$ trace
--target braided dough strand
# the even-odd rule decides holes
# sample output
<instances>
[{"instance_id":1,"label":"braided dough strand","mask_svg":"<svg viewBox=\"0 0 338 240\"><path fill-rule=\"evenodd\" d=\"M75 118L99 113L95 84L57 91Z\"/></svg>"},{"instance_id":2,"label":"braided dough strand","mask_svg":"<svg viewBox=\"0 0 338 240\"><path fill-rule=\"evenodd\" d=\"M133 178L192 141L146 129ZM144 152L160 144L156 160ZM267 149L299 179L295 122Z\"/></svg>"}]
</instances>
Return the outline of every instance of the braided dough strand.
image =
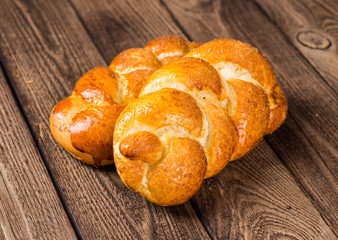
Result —
<instances>
[{"instance_id":1,"label":"braided dough strand","mask_svg":"<svg viewBox=\"0 0 338 240\"><path fill-rule=\"evenodd\" d=\"M181 57L193 48L201 44L188 42L180 37L173 36L169 36L156 39L148 43L145 48L131 49L125 51L116 56L109 67L97 67L84 74L77 83L73 91L72 95L61 101L55 106L50 115L50 129L55 139L69 152L77 159L87 164L99 166L107 165L113 163L113 134L116 120L120 113L129 102L137 98L142 87L147 78L156 70L164 64Z\"/></svg>"},{"instance_id":2,"label":"braided dough strand","mask_svg":"<svg viewBox=\"0 0 338 240\"><path fill-rule=\"evenodd\" d=\"M221 171L229 161L240 158L252 150L259 142L265 134L270 133L280 126L286 117L287 104L284 94L277 84L274 73L265 58L254 48L247 44L234 40L216 40L202 45L188 53L184 57L164 65L153 73L144 84L137 99L130 103L122 112L117 121L114 136L114 157L117 170L122 180L128 187L144 196L149 200L160 205L176 205L184 202L191 198L199 189L204 178L212 177Z\"/></svg>"}]
</instances>

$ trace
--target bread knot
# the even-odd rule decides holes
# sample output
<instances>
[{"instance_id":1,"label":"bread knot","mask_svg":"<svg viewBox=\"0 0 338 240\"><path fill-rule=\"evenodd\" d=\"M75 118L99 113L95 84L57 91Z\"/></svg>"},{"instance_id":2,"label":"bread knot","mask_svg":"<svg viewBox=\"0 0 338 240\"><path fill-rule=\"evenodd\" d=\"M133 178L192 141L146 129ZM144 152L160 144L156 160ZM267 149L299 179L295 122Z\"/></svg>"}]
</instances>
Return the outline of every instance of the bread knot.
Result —
<instances>
[{"instance_id":1,"label":"bread knot","mask_svg":"<svg viewBox=\"0 0 338 240\"><path fill-rule=\"evenodd\" d=\"M286 100L284 94L277 84L274 73L265 58L260 54L258 50L247 44L234 40L224 40L212 41L202 45L186 54L183 58L177 59L163 66L157 70L147 79L139 93L139 98L130 103L122 112L117 121L114 136L114 155L116 168L123 182L132 190L138 192L149 200L160 205L175 205L185 202L197 192L203 180L219 173L230 161L235 160L247 154L258 144L265 134L269 133L280 126L286 117Z\"/></svg>"}]
</instances>

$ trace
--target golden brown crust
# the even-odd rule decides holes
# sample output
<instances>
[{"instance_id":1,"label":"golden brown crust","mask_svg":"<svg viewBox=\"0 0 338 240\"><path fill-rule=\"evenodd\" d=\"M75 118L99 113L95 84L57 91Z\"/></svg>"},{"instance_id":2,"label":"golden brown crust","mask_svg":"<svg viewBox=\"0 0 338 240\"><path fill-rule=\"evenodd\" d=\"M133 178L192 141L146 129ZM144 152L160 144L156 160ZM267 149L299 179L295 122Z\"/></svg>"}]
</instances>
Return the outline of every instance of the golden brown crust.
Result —
<instances>
[{"instance_id":1,"label":"golden brown crust","mask_svg":"<svg viewBox=\"0 0 338 240\"><path fill-rule=\"evenodd\" d=\"M216 70L208 63L203 60L195 58L183 58L166 65L157 70L146 82L141 96L145 94L149 91L157 91L156 87L160 88L167 87L174 87L180 84L186 87L186 91L196 98L200 98L200 105L206 104L206 106L202 107L209 122L208 132L210 128L210 142L207 147L205 147L207 153L208 167L206 177L212 177L223 169L229 161L232 154L237 143L237 134L232 121L229 117L227 112L223 108L215 106L211 102L216 99L220 100L224 100L226 96L222 88L221 80ZM214 100L207 95L204 97L198 97L198 92L207 92L215 95Z\"/></svg>"},{"instance_id":2,"label":"golden brown crust","mask_svg":"<svg viewBox=\"0 0 338 240\"><path fill-rule=\"evenodd\" d=\"M145 173L146 165L144 162L139 160L131 161L127 159L120 159L120 161L115 161L115 157L114 159L115 165L117 169L117 171L121 179L127 187L134 191L139 191L139 189L142 189L142 181Z\"/></svg>"},{"instance_id":3,"label":"golden brown crust","mask_svg":"<svg viewBox=\"0 0 338 240\"><path fill-rule=\"evenodd\" d=\"M191 50L199 46L199 43L193 42L190 43L182 38L177 36L165 36L153 40L148 43L145 47L145 49L154 54L160 61L163 65L168 64L168 63L178 59L187 53Z\"/></svg>"},{"instance_id":4,"label":"golden brown crust","mask_svg":"<svg viewBox=\"0 0 338 240\"><path fill-rule=\"evenodd\" d=\"M120 72L125 70L127 69L138 68L142 67L145 68L154 69L158 69L161 65L161 64L154 54L153 54L149 51L142 48L132 48L127 50L126 50L116 56L111 63L109 67L112 71L120 73Z\"/></svg>"},{"instance_id":5,"label":"golden brown crust","mask_svg":"<svg viewBox=\"0 0 338 240\"><path fill-rule=\"evenodd\" d=\"M231 62L237 64L243 68L247 69L252 75L263 87L267 92L271 92L276 84L274 72L269 64L260 52L255 48L248 44L241 42L237 40L229 39L219 39L204 44L188 53L185 57L195 57L200 58L208 62L214 66L221 62Z\"/></svg>"},{"instance_id":6,"label":"golden brown crust","mask_svg":"<svg viewBox=\"0 0 338 240\"><path fill-rule=\"evenodd\" d=\"M188 43L189 49L189 51L191 51L196 48L202 45L202 43L200 42L190 42Z\"/></svg>"},{"instance_id":7,"label":"golden brown crust","mask_svg":"<svg viewBox=\"0 0 338 240\"><path fill-rule=\"evenodd\" d=\"M204 132L202 128L203 122L203 115L196 102L190 95L181 91L173 89L164 89L139 98L132 102L127 106L127 110L122 112L119 118L117 128L114 133L114 138L115 164L121 178L127 186L143 195L152 202L163 205L174 205L182 203L188 200L199 188L205 175L206 167L206 161L203 149L197 141L183 136L191 136L200 137ZM178 127L188 130L185 133L177 134L174 129ZM129 132L132 128L148 129L143 131ZM177 181L171 181L173 176L177 177ZM160 192L160 188L163 188L163 193ZM154 152L157 157L152 157ZM143 159L148 156L151 159ZM138 173L142 170L142 176ZM136 149L131 150L132 146ZM169 180L170 184L166 184ZM161 139L162 143L158 141Z\"/></svg>"},{"instance_id":8,"label":"golden brown crust","mask_svg":"<svg viewBox=\"0 0 338 240\"><path fill-rule=\"evenodd\" d=\"M133 48L120 53L112 62L109 67L97 67L89 71L80 78L75 87L71 97L67 98L56 105L50 116L50 127L53 135L58 142L76 158L87 164L100 166L113 163L113 152L112 145L115 122L120 112L125 106L125 104L137 98L144 83L154 71L162 65L158 58L149 49ZM192 48L197 46L197 43L190 44L181 38L175 37L163 37L154 41L150 44L154 50L162 50L171 56L171 53L177 54L177 48L182 44ZM174 58L182 57L185 51L178 55L161 59L165 62L169 62ZM174 47L171 52L170 47Z\"/></svg>"},{"instance_id":9,"label":"golden brown crust","mask_svg":"<svg viewBox=\"0 0 338 240\"><path fill-rule=\"evenodd\" d=\"M242 81L237 79L233 79L228 81L228 83L232 89L235 95L232 99L233 99L232 105L235 109L233 110L234 114L232 118L236 127L239 137L236 149L230 160L235 160L242 157L252 150L260 141L263 137L267 127L269 119L269 107L267 97L264 89L249 82Z\"/></svg>"},{"instance_id":10,"label":"golden brown crust","mask_svg":"<svg viewBox=\"0 0 338 240\"><path fill-rule=\"evenodd\" d=\"M105 67L96 67L83 75L79 80L75 86L72 95L79 95L87 102L94 105L105 106L114 104L118 101L117 92L118 88L115 73Z\"/></svg>"},{"instance_id":11,"label":"golden brown crust","mask_svg":"<svg viewBox=\"0 0 338 240\"><path fill-rule=\"evenodd\" d=\"M269 124L265 133L266 134L270 134L277 130L286 118L287 112L288 107L286 98L284 94L284 93L278 85L275 89L268 97L270 105L270 115Z\"/></svg>"},{"instance_id":12,"label":"golden brown crust","mask_svg":"<svg viewBox=\"0 0 338 240\"><path fill-rule=\"evenodd\" d=\"M195 89L199 91L208 90L214 93L218 98L222 98L222 86L220 77L216 70L208 63L200 59L194 58L181 58L162 67L153 73L144 85L144 88L151 86L154 81L159 82L161 86L172 87L176 84L174 83L179 83L186 86L191 91ZM141 93L142 96L145 93Z\"/></svg>"},{"instance_id":13,"label":"golden brown crust","mask_svg":"<svg viewBox=\"0 0 338 240\"><path fill-rule=\"evenodd\" d=\"M156 56L158 56L163 53L179 52L186 53L187 53L189 49L188 42L183 39L183 38L176 36L165 36L153 40L148 43L145 47L145 49L151 52Z\"/></svg>"},{"instance_id":14,"label":"golden brown crust","mask_svg":"<svg viewBox=\"0 0 338 240\"><path fill-rule=\"evenodd\" d=\"M188 53L186 57L195 57L203 59L211 64L215 66L223 62L230 62L239 66L249 71L253 78L263 87L267 94L270 106L270 110L275 115L270 120L266 133L267 134L272 132L280 126L284 122L287 112L287 102L284 94L277 84L275 75L270 65L261 53L255 48L248 44L232 39L219 39L204 44Z\"/></svg>"},{"instance_id":15,"label":"golden brown crust","mask_svg":"<svg viewBox=\"0 0 338 240\"><path fill-rule=\"evenodd\" d=\"M117 73L120 86L121 102L125 103L129 102L137 98L140 91L144 83L151 74L162 65L157 58L150 52L144 49L138 48L132 48L134 49L129 49L117 55L111 63L109 67L111 70Z\"/></svg>"},{"instance_id":16,"label":"golden brown crust","mask_svg":"<svg viewBox=\"0 0 338 240\"><path fill-rule=\"evenodd\" d=\"M194 98L192 98L189 94L173 89L165 88L154 93L146 95L148 97L141 97L130 103L126 108L128 108L124 112L128 114L128 116L124 115L123 117L131 119L129 123L132 126L136 121L145 125L152 126L153 129L158 129L167 126L177 125L185 128L197 137L201 136L203 123L203 115ZM125 122L126 131L129 127Z\"/></svg>"},{"instance_id":17,"label":"golden brown crust","mask_svg":"<svg viewBox=\"0 0 338 240\"><path fill-rule=\"evenodd\" d=\"M160 205L175 205L187 201L199 188L203 178L211 177L220 172L230 160L235 160L245 155L255 147L265 134L279 126L286 116L286 101L283 93L276 82L274 73L264 57L255 49L247 44L232 40L216 40L199 47L184 57L163 66L154 72L144 84L140 93L141 97L129 104L121 114L117 122L114 136L115 164L122 179L128 187L144 196L149 200ZM176 57L164 54L167 46L161 45L161 41L157 42L157 47L152 47L155 41L147 47L157 55L172 59ZM131 164L134 160L134 154L138 156L139 152L148 159ZM177 50L183 52L186 46L184 41L177 41ZM143 140L141 135L145 132L153 137L154 141ZM152 147L155 153L161 152L161 157L151 157ZM140 170L142 165L142 174L136 173L136 167ZM135 173L136 180L134 182L131 172ZM126 152L125 141L128 149L132 154ZM207 162L204 168L203 159ZM159 151L160 142L162 147Z\"/></svg>"},{"instance_id":18,"label":"golden brown crust","mask_svg":"<svg viewBox=\"0 0 338 240\"><path fill-rule=\"evenodd\" d=\"M209 126L210 131L209 135L210 143L205 147L207 159L207 170L205 178L209 178L217 174L227 165L231 158L236 148L238 141L238 134L234 124L228 113L224 108L216 106L212 104L208 104L204 106L204 110L208 117L211 126Z\"/></svg>"},{"instance_id":19,"label":"golden brown crust","mask_svg":"<svg viewBox=\"0 0 338 240\"><path fill-rule=\"evenodd\" d=\"M113 161L113 153L111 150L113 143L113 134L116 120L123 109L125 105L114 105L112 106L106 106L90 107L85 110L78 113L72 120L69 129L72 144L78 151L92 155L94 160L94 165L100 166L102 160L106 160Z\"/></svg>"},{"instance_id":20,"label":"golden brown crust","mask_svg":"<svg viewBox=\"0 0 338 240\"><path fill-rule=\"evenodd\" d=\"M50 128L53 136L67 151L81 159L89 158L88 161L93 162L89 157L75 149L71 143L69 129L69 125L73 117L77 114L78 110L83 111L86 107L86 106L82 99L83 98L78 97L70 96L59 102L53 109L50 116Z\"/></svg>"},{"instance_id":21,"label":"golden brown crust","mask_svg":"<svg viewBox=\"0 0 338 240\"><path fill-rule=\"evenodd\" d=\"M59 102L54 108L50 117L50 125L51 131L55 139L69 152L76 158L87 164L99 166L107 165L113 163L113 152L111 148L113 140L113 131L117 117L126 105L116 103L118 96L117 92L118 88L115 75L112 71L105 67L97 67L84 74L77 83L71 96Z\"/></svg>"},{"instance_id":22,"label":"golden brown crust","mask_svg":"<svg viewBox=\"0 0 338 240\"><path fill-rule=\"evenodd\" d=\"M121 98L123 103L127 103L137 98L139 95L141 89L144 84L149 77L155 70L149 69L151 70L145 69L143 70L139 70L133 71L129 73L121 74L119 76L119 81L121 86L120 88Z\"/></svg>"},{"instance_id":23,"label":"golden brown crust","mask_svg":"<svg viewBox=\"0 0 338 240\"><path fill-rule=\"evenodd\" d=\"M119 145L119 149L122 155L131 160L139 160L143 161L147 163L153 163L159 160L162 155L162 146L161 142L157 136L150 132L146 131L142 131L130 135L125 138Z\"/></svg>"},{"instance_id":24,"label":"golden brown crust","mask_svg":"<svg viewBox=\"0 0 338 240\"><path fill-rule=\"evenodd\" d=\"M159 205L164 205L168 206L182 204L191 198L199 190L204 178L206 170L206 158L203 150L199 143L189 138L173 138L170 142L168 153L163 160L153 165L150 169L147 178L149 183L148 184L150 194L144 194L148 199Z\"/></svg>"}]
</instances>

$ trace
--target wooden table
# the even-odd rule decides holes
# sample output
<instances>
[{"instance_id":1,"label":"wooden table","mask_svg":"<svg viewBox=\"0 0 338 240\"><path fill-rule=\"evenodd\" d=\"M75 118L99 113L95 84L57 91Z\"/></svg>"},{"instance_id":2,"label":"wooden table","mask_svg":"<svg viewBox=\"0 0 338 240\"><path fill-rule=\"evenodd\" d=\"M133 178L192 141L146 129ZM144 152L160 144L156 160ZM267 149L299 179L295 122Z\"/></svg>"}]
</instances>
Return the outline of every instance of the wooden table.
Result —
<instances>
[{"instance_id":1,"label":"wooden table","mask_svg":"<svg viewBox=\"0 0 338 240\"><path fill-rule=\"evenodd\" d=\"M337 107L338 71L337 47L338 43L338 1L286 0L191 1L171 0L154 1L82 0L2 0L0 11L0 52L1 56L0 89L0 239L190 239L337 239L338 221ZM205 181L199 193L185 204L174 207L158 207L126 188L118 177L114 167L94 168L75 160L55 142L49 130L49 114L55 104L70 94L79 77L93 67L108 64L119 52L132 47L142 47L148 40L164 35L179 35L191 40L204 42L217 38L234 38L251 44L260 49L269 60L287 97L289 105L288 118L282 127L272 135L266 137L254 151L239 161L230 163L219 175Z\"/></svg>"}]
</instances>

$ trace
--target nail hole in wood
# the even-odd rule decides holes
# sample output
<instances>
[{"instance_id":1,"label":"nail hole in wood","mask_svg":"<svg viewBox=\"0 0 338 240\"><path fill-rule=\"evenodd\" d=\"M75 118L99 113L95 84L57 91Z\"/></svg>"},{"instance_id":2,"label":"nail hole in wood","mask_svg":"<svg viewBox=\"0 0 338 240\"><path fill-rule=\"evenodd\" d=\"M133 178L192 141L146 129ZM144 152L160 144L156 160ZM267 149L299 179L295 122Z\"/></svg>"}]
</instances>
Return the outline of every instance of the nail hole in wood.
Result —
<instances>
[{"instance_id":1,"label":"nail hole in wood","mask_svg":"<svg viewBox=\"0 0 338 240\"><path fill-rule=\"evenodd\" d=\"M312 49L324 50L329 48L331 45L331 41L327 38L325 37L321 34L316 32L310 31L305 31L303 32L299 32L297 35L297 40L303 45Z\"/></svg>"}]
</instances>

